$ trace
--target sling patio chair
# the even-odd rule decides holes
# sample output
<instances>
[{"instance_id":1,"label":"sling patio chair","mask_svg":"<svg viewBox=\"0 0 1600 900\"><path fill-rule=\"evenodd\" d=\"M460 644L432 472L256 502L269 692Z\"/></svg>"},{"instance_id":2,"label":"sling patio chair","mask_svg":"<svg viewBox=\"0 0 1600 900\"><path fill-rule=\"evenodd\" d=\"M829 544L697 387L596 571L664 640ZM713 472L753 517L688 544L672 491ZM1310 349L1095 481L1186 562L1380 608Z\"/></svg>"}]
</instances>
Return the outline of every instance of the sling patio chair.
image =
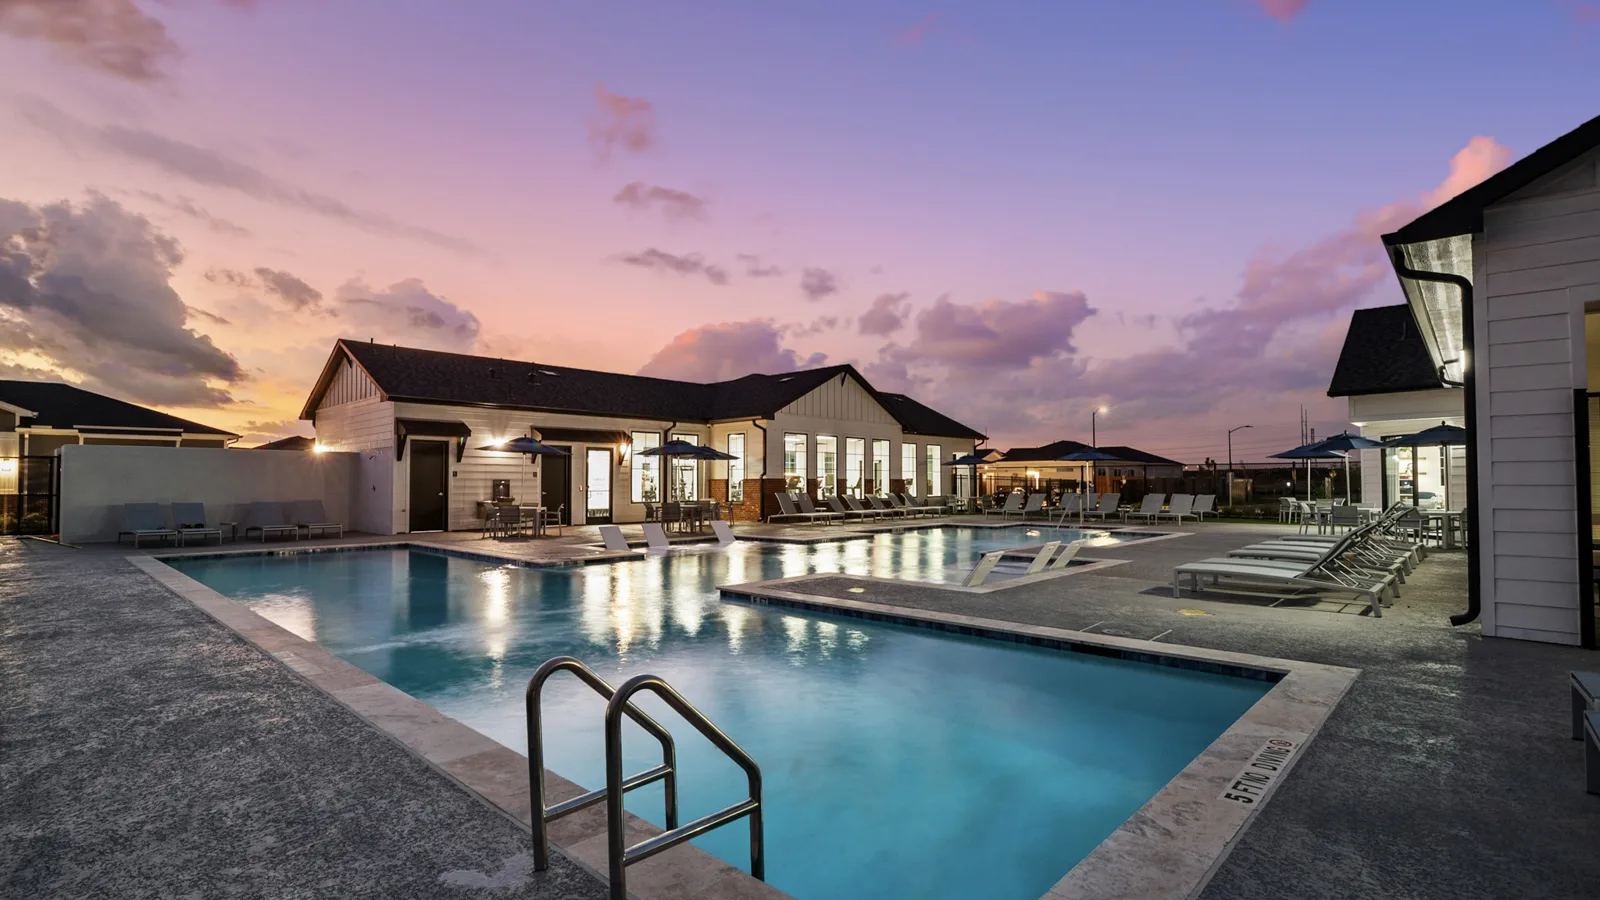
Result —
<instances>
[{"instance_id":1,"label":"sling patio chair","mask_svg":"<svg viewBox=\"0 0 1600 900\"><path fill-rule=\"evenodd\" d=\"M880 514L873 510L853 509L847 506L842 498L836 495L826 498L829 507L843 518L848 519L853 517L858 519L879 518Z\"/></svg>"},{"instance_id":2,"label":"sling patio chair","mask_svg":"<svg viewBox=\"0 0 1600 900\"><path fill-rule=\"evenodd\" d=\"M1155 517L1157 522L1164 518L1171 518L1181 526L1183 519L1187 517L1195 517L1192 511L1194 496L1187 494L1173 494L1165 511L1158 512Z\"/></svg>"},{"instance_id":3,"label":"sling patio chair","mask_svg":"<svg viewBox=\"0 0 1600 900\"><path fill-rule=\"evenodd\" d=\"M1098 502L1094 508L1085 510L1084 516L1104 520L1119 514L1120 493L1104 493L1099 496Z\"/></svg>"},{"instance_id":4,"label":"sling patio chair","mask_svg":"<svg viewBox=\"0 0 1600 900\"><path fill-rule=\"evenodd\" d=\"M824 511L817 508L814 504L809 494L801 493L796 497L801 513L821 516L831 520L843 521L845 517L843 514L831 511Z\"/></svg>"},{"instance_id":5,"label":"sling patio chair","mask_svg":"<svg viewBox=\"0 0 1600 900\"><path fill-rule=\"evenodd\" d=\"M1149 524L1154 524L1162 513L1165 502L1165 495L1160 493L1146 494L1140 507L1136 510L1130 510L1124 514L1124 521L1131 517L1137 517L1145 519Z\"/></svg>"},{"instance_id":6,"label":"sling patio chair","mask_svg":"<svg viewBox=\"0 0 1600 900\"><path fill-rule=\"evenodd\" d=\"M173 521L177 532L179 546L186 545L189 538L198 538L203 545L207 538L214 536L219 546L223 543L222 529L208 524L204 504L199 502L175 502L171 504Z\"/></svg>"},{"instance_id":7,"label":"sling patio chair","mask_svg":"<svg viewBox=\"0 0 1600 900\"><path fill-rule=\"evenodd\" d=\"M989 507L982 510L985 517L991 514L1000 514L1003 519L1014 513L1020 513L1025 499L1021 493L1010 493L1005 502L1001 507Z\"/></svg>"},{"instance_id":8,"label":"sling patio chair","mask_svg":"<svg viewBox=\"0 0 1600 900\"><path fill-rule=\"evenodd\" d=\"M292 517L297 528L304 529L306 538L325 536L331 531L338 537L342 537L344 528L342 523L331 522L326 514L321 500L308 500L292 503Z\"/></svg>"},{"instance_id":9,"label":"sling patio chair","mask_svg":"<svg viewBox=\"0 0 1600 900\"><path fill-rule=\"evenodd\" d=\"M252 532L259 532L263 543L271 534L286 535L298 541L300 531L299 526L290 521L285 508L285 504L281 502L253 502L248 505L243 520L245 536L248 538Z\"/></svg>"},{"instance_id":10,"label":"sling patio chair","mask_svg":"<svg viewBox=\"0 0 1600 900\"><path fill-rule=\"evenodd\" d=\"M133 545L138 548L142 538L172 539L176 544L181 541L180 533L167 525L161 506L156 503L123 503L122 514L123 528L118 535L118 544L125 535L131 537Z\"/></svg>"}]
</instances>

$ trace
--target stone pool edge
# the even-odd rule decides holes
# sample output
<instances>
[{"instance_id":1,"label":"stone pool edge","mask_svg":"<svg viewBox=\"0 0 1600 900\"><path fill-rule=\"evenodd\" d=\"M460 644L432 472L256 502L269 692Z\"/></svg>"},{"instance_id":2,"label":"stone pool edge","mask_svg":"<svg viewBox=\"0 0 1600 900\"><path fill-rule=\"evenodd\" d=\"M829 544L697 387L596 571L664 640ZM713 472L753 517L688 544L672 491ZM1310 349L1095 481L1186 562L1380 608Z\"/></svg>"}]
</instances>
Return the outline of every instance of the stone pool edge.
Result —
<instances>
[{"instance_id":1,"label":"stone pool edge","mask_svg":"<svg viewBox=\"0 0 1600 900\"><path fill-rule=\"evenodd\" d=\"M1116 656L1147 663L1171 660L1188 667L1254 677L1279 677L1270 690L1126 821L1052 886L1040 900L1187 900L1200 894L1259 811L1288 777L1330 714L1361 672L1357 669L1186 646L808 594L795 590L817 574L719 588L721 595L733 600L784 606L999 639ZM1297 748L1256 803L1244 806L1221 797L1268 740L1291 740Z\"/></svg>"},{"instance_id":2,"label":"stone pool edge","mask_svg":"<svg viewBox=\"0 0 1600 900\"><path fill-rule=\"evenodd\" d=\"M168 590L187 601L396 742L482 802L524 828L530 828L532 812L527 757L302 638L170 566L154 555L131 555L127 562ZM790 900L788 895L697 847L687 844L628 867L628 895L641 900ZM607 883L609 862L605 807L599 804L550 823L551 847ZM549 802L559 802L584 792L584 788L546 769L546 788ZM630 846L662 830L629 813L626 831Z\"/></svg>"}]
</instances>

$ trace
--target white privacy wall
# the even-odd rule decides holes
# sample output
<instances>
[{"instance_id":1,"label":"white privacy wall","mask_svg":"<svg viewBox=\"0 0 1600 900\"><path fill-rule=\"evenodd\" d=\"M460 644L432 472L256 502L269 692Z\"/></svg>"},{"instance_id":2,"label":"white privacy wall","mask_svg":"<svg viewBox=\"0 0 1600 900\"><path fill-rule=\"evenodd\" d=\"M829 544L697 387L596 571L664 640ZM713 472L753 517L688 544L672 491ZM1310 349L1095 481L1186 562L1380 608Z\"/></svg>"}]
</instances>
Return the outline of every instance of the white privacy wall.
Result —
<instances>
[{"instance_id":1,"label":"white privacy wall","mask_svg":"<svg viewBox=\"0 0 1600 900\"><path fill-rule=\"evenodd\" d=\"M1484 231L1474 239L1475 337L1479 383L1475 452L1480 452L1479 495L1486 514L1479 532L1484 634L1570 644L1580 641L1579 586L1573 391L1587 387L1584 305L1600 301L1600 154L1594 153L1486 210Z\"/></svg>"},{"instance_id":2,"label":"white privacy wall","mask_svg":"<svg viewBox=\"0 0 1600 900\"><path fill-rule=\"evenodd\" d=\"M243 504L259 501L321 500L330 520L351 525L352 496L359 456L354 453L313 453L290 451L122 446L70 445L61 448L60 524L62 540L72 543L112 542L122 528L121 504L140 502L204 502L209 524L235 518Z\"/></svg>"}]
</instances>

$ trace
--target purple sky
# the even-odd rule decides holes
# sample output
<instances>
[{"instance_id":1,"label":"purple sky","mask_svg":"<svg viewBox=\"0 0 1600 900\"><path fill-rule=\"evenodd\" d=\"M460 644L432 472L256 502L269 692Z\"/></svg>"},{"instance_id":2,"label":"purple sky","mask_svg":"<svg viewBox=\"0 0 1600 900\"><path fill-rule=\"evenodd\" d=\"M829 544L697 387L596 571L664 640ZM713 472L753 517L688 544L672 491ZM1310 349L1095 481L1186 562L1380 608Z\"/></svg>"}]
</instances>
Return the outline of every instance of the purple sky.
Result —
<instances>
[{"instance_id":1,"label":"purple sky","mask_svg":"<svg viewBox=\"0 0 1600 900\"><path fill-rule=\"evenodd\" d=\"M1343 427L1344 405L1323 395L1351 307L1400 302L1376 237L1600 111L1600 3L1256 0L936 4L867 1L775 6L742 2L543 4L496 0L451 4L373 0L0 0L0 377L48 373L265 439L307 429L294 418L334 338L344 336L698 380L848 360L884 389L906 391L989 433L1000 447L1087 436L1089 410L1104 404L1099 437L1192 461L1221 455L1226 428L1249 423L1234 452L1250 459L1294 445L1304 404L1323 433Z\"/></svg>"}]
</instances>

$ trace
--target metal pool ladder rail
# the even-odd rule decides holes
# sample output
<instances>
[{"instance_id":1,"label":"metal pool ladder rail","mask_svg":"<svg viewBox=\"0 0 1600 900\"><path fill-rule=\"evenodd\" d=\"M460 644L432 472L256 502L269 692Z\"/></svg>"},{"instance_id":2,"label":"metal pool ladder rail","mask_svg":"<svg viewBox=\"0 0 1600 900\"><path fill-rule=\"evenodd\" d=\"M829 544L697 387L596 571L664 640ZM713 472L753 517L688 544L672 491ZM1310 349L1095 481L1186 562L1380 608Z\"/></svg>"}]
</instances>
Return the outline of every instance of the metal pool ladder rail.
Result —
<instances>
[{"instance_id":1,"label":"metal pool ladder rail","mask_svg":"<svg viewBox=\"0 0 1600 900\"><path fill-rule=\"evenodd\" d=\"M615 690L577 658L562 656L545 661L530 679L526 693L532 818L536 871L548 869L548 821L605 800L607 815L610 897L614 900L627 900L625 867L743 817L749 817L752 876L764 881L764 854L760 767L743 749L658 675L637 675ZM544 775L540 694L544 683L555 671L569 670L609 701L605 715L606 787L586 793L550 807L544 807ZM679 827L677 814L675 745L668 731L630 702L632 696L642 690L656 694L745 772L748 784L748 798ZM664 781L667 830L634 846L626 847L624 793L659 780ZM622 776L622 716L627 715L663 744L663 764L630 777Z\"/></svg>"}]
</instances>

